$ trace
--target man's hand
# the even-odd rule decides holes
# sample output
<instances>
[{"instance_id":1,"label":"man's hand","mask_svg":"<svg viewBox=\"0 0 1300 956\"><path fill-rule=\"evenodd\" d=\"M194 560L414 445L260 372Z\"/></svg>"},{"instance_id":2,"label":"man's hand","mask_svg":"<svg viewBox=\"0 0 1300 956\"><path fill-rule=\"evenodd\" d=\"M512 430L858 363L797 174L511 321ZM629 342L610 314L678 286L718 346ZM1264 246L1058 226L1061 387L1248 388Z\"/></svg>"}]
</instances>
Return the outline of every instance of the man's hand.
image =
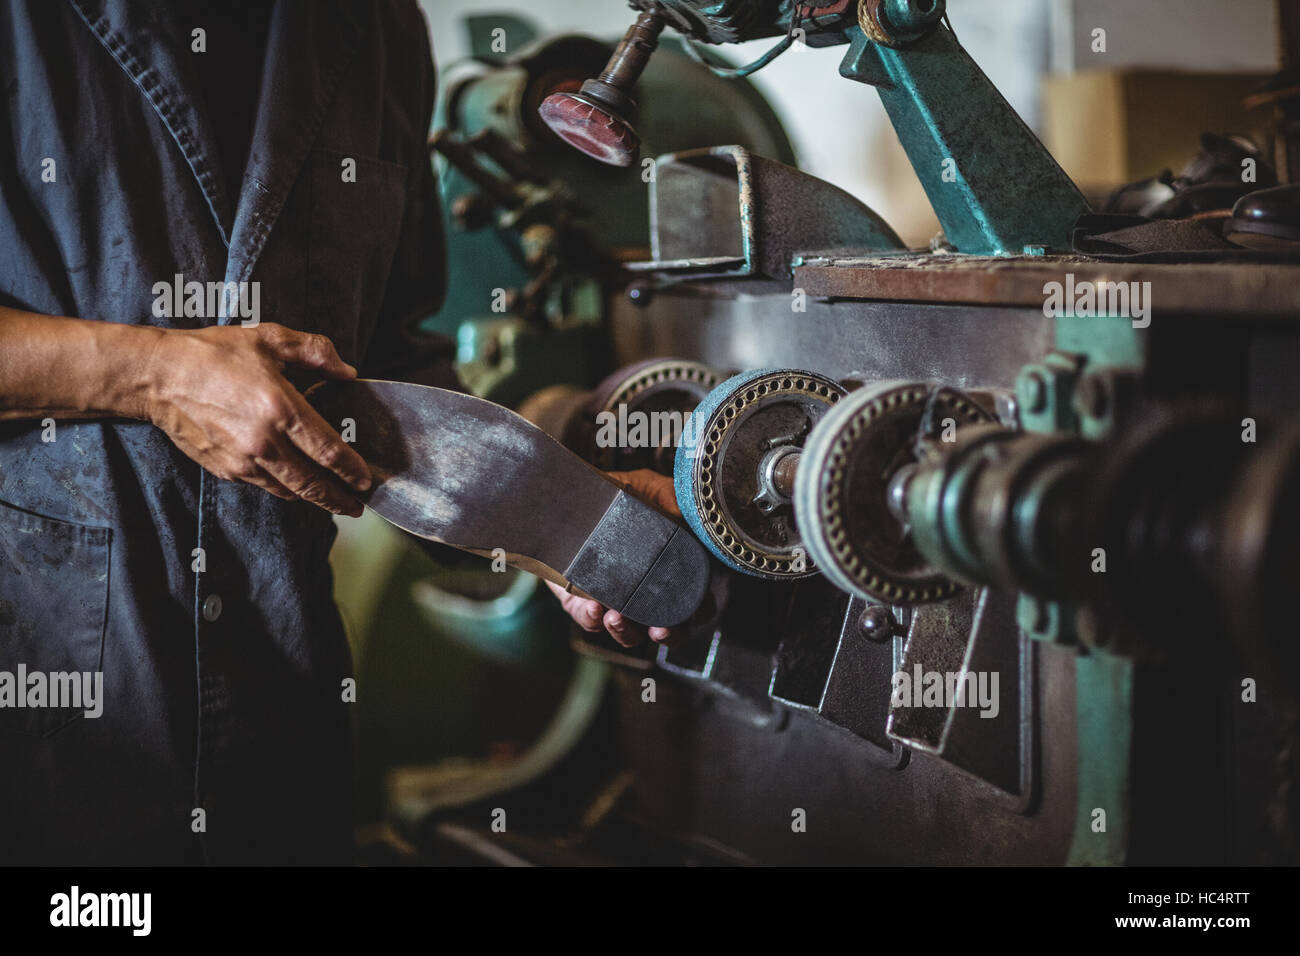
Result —
<instances>
[{"instance_id":1,"label":"man's hand","mask_svg":"<svg viewBox=\"0 0 1300 956\"><path fill-rule=\"evenodd\" d=\"M150 360L150 384L145 405L146 417L168 435L183 453L220 478L245 481L286 500L303 499L339 515L360 516L363 507L353 493L367 490L372 482L365 462L310 405L282 373L286 365L307 369L328 379L353 379L357 370L343 362L327 337L295 331L274 323L262 323L254 327L219 326L195 330L170 330L157 338Z\"/></svg>"},{"instance_id":2,"label":"man's hand","mask_svg":"<svg viewBox=\"0 0 1300 956\"><path fill-rule=\"evenodd\" d=\"M184 453L219 477L246 481L289 501L301 498L336 513L357 516L363 509L349 488L365 492L371 480L365 463L303 398L282 373L287 365L306 369L324 378L355 379L356 371L341 360L328 339L265 322L251 328L227 326L182 330L36 314L0 306L0 421L46 418L85 419L121 417L148 421L163 429Z\"/></svg>"},{"instance_id":3,"label":"man's hand","mask_svg":"<svg viewBox=\"0 0 1300 956\"><path fill-rule=\"evenodd\" d=\"M648 637L657 644L673 647L681 635L672 629L657 627L646 628L627 619L618 612L607 608L597 601L572 594L548 580L547 585L559 600L563 608L578 625L588 632L597 633L604 629L617 642L626 647L634 647L640 644ZM648 502L667 514L680 518L681 514L676 501L672 479L648 469L626 472L608 472L608 476L630 493Z\"/></svg>"}]
</instances>

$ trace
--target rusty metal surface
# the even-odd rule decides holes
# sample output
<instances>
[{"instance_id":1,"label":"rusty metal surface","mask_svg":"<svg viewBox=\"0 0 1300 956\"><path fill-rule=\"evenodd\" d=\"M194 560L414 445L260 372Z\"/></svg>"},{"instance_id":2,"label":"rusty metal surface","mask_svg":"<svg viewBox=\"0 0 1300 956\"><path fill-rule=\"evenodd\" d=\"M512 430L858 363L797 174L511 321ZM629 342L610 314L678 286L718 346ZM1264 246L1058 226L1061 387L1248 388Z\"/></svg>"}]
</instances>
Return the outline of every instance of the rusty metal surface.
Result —
<instances>
[{"instance_id":1,"label":"rusty metal surface","mask_svg":"<svg viewBox=\"0 0 1300 956\"><path fill-rule=\"evenodd\" d=\"M659 682L659 703L649 708L640 699L640 673L615 672L620 723L636 730L626 736L628 764L643 782L632 795L627 812L660 832L702 833L719 846L738 848L767 864L806 865L812 860L824 865L1060 865L1066 858L1072 831L1076 786L1074 656L1064 648L1044 647L1037 665L1041 740L1052 742L1035 750L1039 763L1025 807L1017 813L984 782L932 755L915 751L902 769L891 769L869 755L878 746L805 713L790 712L784 721L759 722L719 694L711 697L706 684ZM805 832L791 832L791 809L805 809L809 824Z\"/></svg>"},{"instance_id":2,"label":"rusty metal surface","mask_svg":"<svg viewBox=\"0 0 1300 956\"><path fill-rule=\"evenodd\" d=\"M643 782L628 811L660 832L691 832L769 863L1060 863L1069 859L1076 804L1103 805L1078 779L1097 768L1081 757L1073 649L1020 639L1009 604L985 621L964 662L968 671L999 672L1003 709L996 720L965 707L950 715L940 754L915 750L901 771L880 767L874 743L826 724L826 714L813 711L830 651L829 632L779 658L785 716L736 706L748 697L728 675L760 670L733 663L744 653L765 664L792 628L768 606L733 639L726 631L695 651L701 678L687 687L661 681L658 709L642 706L636 681L621 674L620 704L630 764ZM1035 277L1016 306L931 301L818 299L810 281L806 311L792 308L790 288L751 280L681 284L612 305L616 352L622 362L662 352L688 356L721 369L793 364L862 383L884 378L914 378L964 388L1011 385L1021 367L1052 349L1056 324L1043 316L1042 277ZM1131 862L1216 861L1254 858L1231 843L1248 815L1222 806L1230 758L1221 748L1223 711L1169 707L1192 687L1197 698L1224 699L1224 667L1187 662L1174 674L1151 673L1134 698L1134 770ZM1156 284L1152 379L1163 393L1190 393L1212 382L1233 386L1237 360L1249 359L1249 392L1258 408L1291 409L1295 404L1295 331L1283 322L1221 322L1205 313L1232 296L1203 278L1213 270L1162 266L1153 274L1200 279L1179 293L1191 313L1165 325ZM796 835L789 832L790 808L804 809L813 825ZM1047 259L1028 265L1058 269L1054 278L1082 259ZM1253 828L1266 795L1249 792ZM869 701L859 693L850 714L869 717ZM1277 274L1275 270L1234 266L1231 275ZM1187 804L1187 792L1205 792L1206 802ZM1090 700L1096 687L1084 681L1083 697Z\"/></svg>"},{"instance_id":3,"label":"rusty metal surface","mask_svg":"<svg viewBox=\"0 0 1300 956\"><path fill-rule=\"evenodd\" d=\"M1015 811L1027 808L1034 785L1035 673L1030 641L1015 626L1015 593L974 588L943 604L915 609L900 670L911 679L910 691L892 702L887 734L918 752L929 752L989 785L988 797ZM918 706L924 697L916 681L921 674L937 674L943 679L946 693L948 679L964 685L965 697L944 698L942 706ZM977 693L991 692L988 698L970 696Z\"/></svg>"},{"instance_id":4,"label":"rusty metal surface","mask_svg":"<svg viewBox=\"0 0 1300 956\"><path fill-rule=\"evenodd\" d=\"M1042 309L931 305L886 302L820 301L809 295L804 312L793 311L790 291L745 291L756 284L737 281L730 295L718 295L705 284L679 287L651 295L645 305L632 304L623 297L612 302L611 315L615 355L620 364L664 354L686 356L720 369L746 369L776 366L813 369L840 380L863 382L900 378L935 382L959 388L1011 385L1022 367L1050 350L1054 341L1054 323L1043 316Z\"/></svg>"},{"instance_id":5,"label":"rusty metal surface","mask_svg":"<svg viewBox=\"0 0 1300 956\"><path fill-rule=\"evenodd\" d=\"M1073 274L1075 282L1149 282L1152 313L1206 312L1257 317L1271 316L1294 319L1300 316L1300 265L1184 264L1111 263L1070 256L998 257L922 254L901 256L805 256L796 264L794 284L810 296L865 300L1043 307L1046 297L1044 285L1050 282L1064 283L1067 272Z\"/></svg>"},{"instance_id":6,"label":"rusty metal surface","mask_svg":"<svg viewBox=\"0 0 1300 956\"><path fill-rule=\"evenodd\" d=\"M736 145L679 152L658 158L651 184L651 261L627 264L633 272L759 275L787 280L795 253L811 249L902 250L903 243L879 215L844 190L792 167L757 155Z\"/></svg>"}]
</instances>

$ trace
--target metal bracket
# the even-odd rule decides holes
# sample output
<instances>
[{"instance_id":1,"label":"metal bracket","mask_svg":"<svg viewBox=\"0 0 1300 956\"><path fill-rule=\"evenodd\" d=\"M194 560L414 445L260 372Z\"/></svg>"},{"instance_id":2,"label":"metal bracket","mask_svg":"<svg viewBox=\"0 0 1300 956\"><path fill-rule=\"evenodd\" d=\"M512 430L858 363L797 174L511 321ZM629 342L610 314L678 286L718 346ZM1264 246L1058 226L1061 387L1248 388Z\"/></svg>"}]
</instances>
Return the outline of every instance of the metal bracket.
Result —
<instances>
[{"instance_id":1,"label":"metal bracket","mask_svg":"<svg viewBox=\"0 0 1300 956\"><path fill-rule=\"evenodd\" d=\"M844 190L792 167L754 154L737 145L678 152L657 158L651 186L651 261L626 264L633 272L680 273L701 276L763 276L786 280L792 276L792 262L797 252L836 248L883 251L904 249L902 241L876 213Z\"/></svg>"},{"instance_id":2,"label":"metal bracket","mask_svg":"<svg viewBox=\"0 0 1300 956\"><path fill-rule=\"evenodd\" d=\"M1029 249L1053 252L1070 251L1072 227L1079 216L1091 208L1071 180L948 30L940 25L919 40L901 47L886 47L869 39L859 27L850 29L850 49L840 67L841 75L876 87L897 134L951 244L961 253L989 255L1022 255Z\"/></svg>"}]
</instances>

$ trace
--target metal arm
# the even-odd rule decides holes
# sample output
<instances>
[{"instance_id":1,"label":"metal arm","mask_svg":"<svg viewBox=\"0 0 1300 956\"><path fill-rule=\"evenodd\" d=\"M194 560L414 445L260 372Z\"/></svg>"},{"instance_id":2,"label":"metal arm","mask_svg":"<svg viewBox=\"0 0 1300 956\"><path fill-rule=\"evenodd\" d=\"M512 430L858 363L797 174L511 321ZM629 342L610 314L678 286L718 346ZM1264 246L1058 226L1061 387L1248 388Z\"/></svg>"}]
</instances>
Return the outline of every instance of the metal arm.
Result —
<instances>
[{"instance_id":1,"label":"metal arm","mask_svg":"<svg viewBox=\"0 0 1300 956\"><path fill-rule=\"evenodd\" d=\"M639 144L626 115L631 106L629 92L665 23L696 39L715 42L773 35L782 17L797 12L812 45L851 44L839 72L844 76L876 87L903 146L952 245L963 254L1000 255L1069 251L1072 226L1089 208L1082 194L943 24L946 0L856 0L856 25L852 25L853 2L794 7L771 0L635 0L642 13L599 81L588 81L581 94L555 94L543 105L542 116L561 137L598 159L625 167L634 161Z\"/></svg>"},{"instance_id":2,"label":"metal arm","mask_svg":"<svg viewBox=\"0 0 1300 956\"><path fill-rule=\"evenodd\" d=\"M872 40L860 25L850 31L850 49L840 67L841 75L876 87L897 134L951 244L962 253L994 255L1069 251L1071 229L1079 216L1089 211L1087 202L1071 180L948 30L935 19L921 39L886 46L887 34ZM891 6L930 4L942 16L944 0L901 0Z\"/></svg>"}]
</instances>

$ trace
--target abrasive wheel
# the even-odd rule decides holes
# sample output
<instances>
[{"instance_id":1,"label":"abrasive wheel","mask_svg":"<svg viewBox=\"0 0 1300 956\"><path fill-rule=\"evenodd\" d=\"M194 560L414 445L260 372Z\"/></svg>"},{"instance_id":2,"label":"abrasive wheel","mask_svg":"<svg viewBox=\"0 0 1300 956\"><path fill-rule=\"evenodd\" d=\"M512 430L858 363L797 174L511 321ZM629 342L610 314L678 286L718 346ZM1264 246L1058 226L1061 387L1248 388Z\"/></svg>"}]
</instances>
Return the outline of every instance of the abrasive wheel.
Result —
<instances>
[{"instance_id":1,"label":"abrasive wheel","mask_svg":"<svg viewBox=\"0 0 1300 956\"><path fill-rule=\"evenodd\" d=\"M822 419L807 442L795 484L795 508L809 556L834 584L849 593L895 605L911 605L947 599L962 586L934 569L921 555L888 504L890 481L900 470L916 462L921 441L931 439L941 448L943 431L995 419L988 411L957 390L918 383L886 382L861 389L844 400Z\"/></svg>"},{"instance_id":2,"label":"abrasive wheel","mask_svg":"<svg viewBox=\"0 0 1300 956\"><path fill-rule=\"evenodd\" d=\"M699 362L671 358L646 360L620 368L607 377L595 388L584 408L585 419L591 429L589 459L596 467L609 471L628 471L647 468L671 477L676 449L684 429L684 423L702 399L723 380L723 375Z\"/></svg>"},{"instance_id":3,"label":"abrasive wheel","mask_svg":"<svg viewBox=\"0 0 1300 956\"><path fill-rule=\"evenodd\" d=\"M793 369L765 369L738 374L712 390L694 411L677 452L673 477L678 504L689 526L723 563L740 572L767 579L786 580L808 576L817 570L803 545L792 502L795 475L805 442L818 423L847 392L835 381L810 371Z\"/></svg>"},{"instance_id":4,"label":"abrasive wheel","mask_svg":"<svg viewBox=\"0 0 1300 956\"><path fill-rule=\"evenodd\" d=\"M590 438L586 420L586 407L590 399L590 392L577 386L566 384L559 384L546 387L528 396L517 408L518 413L554 439L580 456L586 457Z\"/></svg>"}]
</instances>

